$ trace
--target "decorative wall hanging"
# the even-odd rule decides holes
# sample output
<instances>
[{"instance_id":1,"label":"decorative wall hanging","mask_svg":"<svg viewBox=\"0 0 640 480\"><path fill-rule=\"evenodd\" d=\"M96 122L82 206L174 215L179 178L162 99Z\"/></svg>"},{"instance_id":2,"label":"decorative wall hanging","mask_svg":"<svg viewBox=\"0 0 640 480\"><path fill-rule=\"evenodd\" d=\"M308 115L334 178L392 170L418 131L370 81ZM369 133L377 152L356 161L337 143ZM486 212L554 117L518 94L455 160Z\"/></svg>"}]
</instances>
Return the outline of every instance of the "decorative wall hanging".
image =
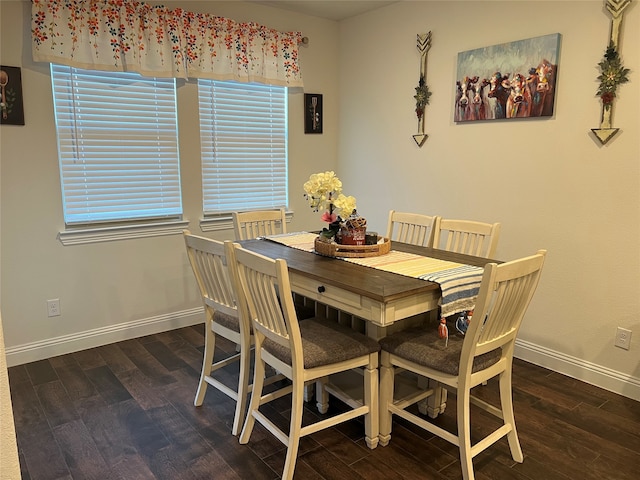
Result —
<instances>
[{"instance_id":1,"label":"decorative wall hanging","mask_svg":"<svg viewBox=\"0 0 640 480\"><path fill-rule=\"evenodd\" d=\"M18 67L4 66L0 66L0 124L25 125L24 119L23 98L21 82L21 69Z\"/></svg>"},{"instance_id":2,"label":"decorative wall hanging","mask_svg":"<svg viewBox=\"0 0 640 480\"><path fill-rule=\"evenodd\" d=\"M554 110L560 34L557 33L458 53L456 91L454 106L454 122L552 116Z\"/></svg>"},{"instance_id":3,"label":"decorative wall hanging","mask_svg":"<svg viewBox=\"0 0 640 480\"><path fill-rule=\"evenodd\" d=\"M425 113L425 108L429 101L431 94L426 83L427 63L427 55L431 45L431 34L430 30L427 34L417 35L417 48L421 55L420 66L420 76L418 85L415 89L417 94L414 97L416 104L415 112L418 119L418 134L413 136L415 141L420 148L426 140L424 117Z\"/></svg>"},{"instance_id":4,"label":"decorative wall hanging","mask_svg":"<svg viewBox=\"0 0 640 480\"><path fill-rule=\"evenodd\" d=\"M601 74L596 78L600 83L596 94L600 97L602 104L602 110L600 128L591 129L603 146L620 130L612 127L611 121L617 86L628 82L628 74L630 70L624 67L619 56L618 45L624 9L630 4L632 0L605 0L605 5L612 17L610 42L607 48L603 60L598 64Z\"/></svg>"},{"instance_id":5,"label":"decorative wall hanging","mask_svg":"<svg viewBox=\"0 0 640 480\"><path fill-rule=\"evenodd\" d=\"M305 133L323 133L322 99L322 94L304 94L304 110L305 108L304 123Z\"/></svg>"}]
</instances>

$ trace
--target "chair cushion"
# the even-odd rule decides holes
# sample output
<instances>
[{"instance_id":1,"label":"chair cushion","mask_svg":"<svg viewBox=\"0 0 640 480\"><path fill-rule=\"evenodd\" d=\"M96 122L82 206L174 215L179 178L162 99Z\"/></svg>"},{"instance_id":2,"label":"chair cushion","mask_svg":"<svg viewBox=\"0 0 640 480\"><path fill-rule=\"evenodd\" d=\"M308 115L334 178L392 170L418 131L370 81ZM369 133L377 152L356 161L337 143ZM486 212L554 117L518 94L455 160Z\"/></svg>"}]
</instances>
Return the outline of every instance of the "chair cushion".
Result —
<instances>
[{"instance_id":1,"label":"chair cushion","mask_svg":"<svg viewBox=\"0 0 640 480\"><path fill-rule=\"evenodd\" d=\"M304 354L304 368L308 369L339 362L378 352L381 346L374 340L347 327L341 326L337 322L320 317L314 317L299 322ZM291 365L291 350L284 347L266 338L263 347L280 360Z\"/></svg>"},{"instance_id":2,"label":"chair cushion","mask_svg":"<svg viewBox=\"0 0 640 480\"><path fill-rule=\"evenodd\" d=\"M238 317L227 314L220 311L216 310L213 316L214 322L219 324L227 328L236 332L240 333L239 321Z\"/></svg>"},{"instance_id":3,"label":"chair cushion","mask_svg":"<svg viewBox=\"0 0 640 480\"><path fill-rule=\"evenodd\" d=\"M437 328L429 325L424 327L412 328L395 333L380 340L381 349L419 365L452 375L458 375L460 358L464 337L450 334L447 346L444 339L439 338ZM501 356L501 349L499 348L476 357L473 363L472 372L479 371L497 363Z\"/></svg>"}]
</instances>

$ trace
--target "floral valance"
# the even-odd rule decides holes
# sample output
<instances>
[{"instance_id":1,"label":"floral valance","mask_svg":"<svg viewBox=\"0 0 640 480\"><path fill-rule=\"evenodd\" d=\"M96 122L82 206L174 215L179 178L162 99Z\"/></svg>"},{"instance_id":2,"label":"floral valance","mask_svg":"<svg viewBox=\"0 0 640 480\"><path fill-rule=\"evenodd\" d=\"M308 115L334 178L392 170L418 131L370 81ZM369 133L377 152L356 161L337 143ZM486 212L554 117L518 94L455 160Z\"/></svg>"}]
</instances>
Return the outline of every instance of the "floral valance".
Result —
<instances>
[{"instance_id":1,"label":"floral valance","mask_svg":"<svg viewBox=\"0 0 640 480\"><path fill-rule=\"evenodd\" d=\"M32 49L34 61L44 61L88 69L119 71L134 71L147 76L247 81L289 86L303 86L298 56L298 47L302 40L301 32L280 32L255 23L242 23L209 14L188 12L180 8L173 9L130 0L32 0Z\"/></svg>"}]
</instances>

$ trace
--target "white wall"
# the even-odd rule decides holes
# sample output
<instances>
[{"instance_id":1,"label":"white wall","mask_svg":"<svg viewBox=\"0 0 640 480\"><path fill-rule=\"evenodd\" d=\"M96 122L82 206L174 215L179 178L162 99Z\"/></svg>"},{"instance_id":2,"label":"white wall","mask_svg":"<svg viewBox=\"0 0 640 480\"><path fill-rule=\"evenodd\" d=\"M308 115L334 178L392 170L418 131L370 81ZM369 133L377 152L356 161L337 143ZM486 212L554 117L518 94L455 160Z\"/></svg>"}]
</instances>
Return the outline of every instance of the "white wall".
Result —
<instances>
[{"instance_id":1,"label":"white wall","mask_svg":"<svg viewBox=\"0 0 640 480\"><path fill-rule=\"evenodd\" d=\"M599 127L600 107L595 95L597 68L609 38L609 20L601 1L435 2L402 2L338 23L245 2L179 2L181 7L195 11L208 11L240 21L251 20L282 30L301 30L311 41L301 52L306 92L324 94L324 135L303 135L302 91L290 95L290 200L295 214L290 230L321 227L318 217L303 203L302 184L311 172L335 168L372 228L384 231L389 208L500 222L503 226L497 258L508 260L545 248L550 250L542 281L519 337L519 356L640 399L639 331L640 241L639 161L640 7L635 1L627 10L622 31L621 54L632 81L620 88L613 121L622 131L604 147L593 139L590 129ZM26 125L0 127L1 233L3 321L9 364L19 363L196 321L199 302L180 236L174 236L65 247L55 237L63 226L50 83L48 66L31 62L28 2L1 1L0 63L22 67ZM457 52L556 32L562 34L556 112L554 118L456 125L452 110ZM193 232L200 233L200 176L196 86L190 83L179 87L179 120L185 215ZM419 149L411 136L418 133L413 98L420 69L415 35L432 30L434 43L429 53L427 80L433 94L426 112L427 142ZM635 330L629 352L612 347L617 325ZM62 317L46 318L48 298L61 298ZM209 235L229 239L231 230Z\"/></svg>"},{"instance_id":2,"label":"white wall","mask_svg":"<svg viewBox=\"0 0 640 480\"><path fill-rule=\"evenodd\" d=\"M33 360L202 320L201 305L193 275L188 264L181 235L63 247L56 235L64 227L61 200L49 66L31 61L30 2L4 1L0 2L1 24L1 64L22 67L26 126L3 125L0 129L2 251L2 290L4 331L9 365ZM303 127L303 91L299 89L289 95L290 181L290 205L295 214L289 227L299 230L316 226L317 218L304 202L302 184L319 167L334 168L337 161L337 64L338 34L337 23L243 2L179 2L180 7L193 11L207 11L239 21L253 21L281 30L299 30L311 40L300 52L307 92L324 94L325 129L323 135L305 135ZM180 143L185 216L193 233L200 234L199 221L202 217L197 88L196 82L182 83L178 90ZM61 317L47 318L46 299L60 298ZM232 230L206 234L218 238L232 238Z\"/></svg>"},{"instance_id":3,"label":"white wall","mask_svg":"<svg viewBox=\"0 0 640 480\"><path fill-rule=\"evenodd\" d=\"M0 282L0 478L6 478L8 479L20 477L20 469L17 449L15 429L7 367L1 310L2 308L1 291L1 279ZM2 233L1 212L0 213L0 247L2 242ZM2 269L2 264L0 260L0 272ZM0 185L0 199L1 197L1 183Z\"/></svg>"},{"instance_id":4,"label":"white wall","mask_svg":"<svg viewBox=\"0 0 640 480\"><path fill-rule=\"evenodd\" d=\"M392 209L503 223L497 258L507 260L530 254L544 247L549 253L539 289L520 332L517 355L640 399L640 91L640 5L635 1L625 11L620 46L621 59L631 71L630 82L620 87L612 124L622 130L605 147L595 140L590 129L600 127L600 103L596 97L598 64L609 41L610 18L605 12L602 1L465 2L459 1L414 1L395 4L340 23L340 167L343 183L358 199L359 213L369 219L369 225L384 232L388 209ZM452 121L457 52L553 33L562 34L554 118L456 124ZM413 96L418 82L420 57L416 47L416 35L432 31L432 47L428 54L427 83L433 93L426 111L426 143L419 149L411 136L419 133ZM613 346L617 325L634 330L629 352Z\"/></svg>"},{"instance_id":5,"label":"white wall","mask_svg":"<svg viewBox=\"0 0 640 480\"><path fill-rule=\"evenodd\" d=\"M1 312L2 308L2 302L1 275L0 277L0 478L6 478L8 479L20 477L20 469L17 448L14 421L7 368L2 318ZM1 210L0 213L0 248L2 241L2 233ZM0 273L2 269L1 256L0 258ZM1 197L1 182L0 184L0 199Z\"/></svg>"}]
</instances>

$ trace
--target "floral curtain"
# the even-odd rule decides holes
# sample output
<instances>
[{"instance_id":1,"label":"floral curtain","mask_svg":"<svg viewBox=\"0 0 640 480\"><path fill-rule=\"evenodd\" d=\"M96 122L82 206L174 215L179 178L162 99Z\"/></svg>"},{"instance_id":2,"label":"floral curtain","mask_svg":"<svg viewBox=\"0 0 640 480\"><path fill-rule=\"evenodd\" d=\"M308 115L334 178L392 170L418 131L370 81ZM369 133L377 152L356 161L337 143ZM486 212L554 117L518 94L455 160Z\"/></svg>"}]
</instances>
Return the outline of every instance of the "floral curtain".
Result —
<instances>
[{"instance_id":1,"label":"floral curtain","mask_svg":"<svg viewBox=\"0 0 640 480\"><path fill-rule=\"evenodd\" d=\"M208 14L188 12L180 8L172 9L131 0L32 0L32 51L34 61L44 61L88 69L119 71L134 71L147 76L186 78L190 77L257 82L276 85L303 86L298 56L298 47L302 40L301 32L280 32L255 23L239 23L229 19Z\"/></svg>"}]
</instances>

